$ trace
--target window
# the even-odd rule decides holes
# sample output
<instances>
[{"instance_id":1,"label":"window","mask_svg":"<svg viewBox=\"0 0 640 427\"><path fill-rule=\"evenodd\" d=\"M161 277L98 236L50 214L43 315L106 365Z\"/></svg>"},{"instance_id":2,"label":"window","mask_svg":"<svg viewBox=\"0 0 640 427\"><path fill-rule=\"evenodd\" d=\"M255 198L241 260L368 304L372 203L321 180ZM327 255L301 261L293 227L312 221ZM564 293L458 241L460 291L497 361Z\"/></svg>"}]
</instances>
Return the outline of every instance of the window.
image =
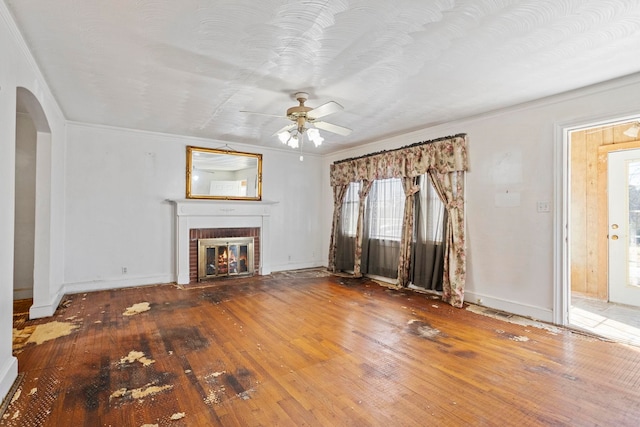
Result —
<instances>
[{"instance_id":1,"label":"window","mask_svg":"<svg viewBox=\"0 0 640 427\"><path fill-rule=\"evenodd\" d=\"M444 228L443 221L445 213L444 205L440 199L428 176L425 174L419 177L419 182L420 190L417 195L418 198L417 203L418 208L416 209L417 219L418 240L422 241L429 241L439 243L443 243L443 232Z\"/></svg>"},{"instance_id":2,"label":"window","mask_svg":"<svg viewBox=\"0 0 640 427\"><path fill-rule=\"evenodd\" d=\"M397 178L389 178L391 179L375 180L367 197L367 210L368 236L371 239L401 241L404 210L405 196L401 180Z\"/></svg>"},{"instance_id":3,"label":"window","mask_svg":"<svg viewBox=\"0 0 640 427\"><path fill-rule=\"evenodd\" d=\"M364 232L362 238L361 273L395 279L397 277L406 198L401 178L374 180L365 201L364 218ZM444 244L442 245L443 230L446 219L446 211L426 173L417 180L421 190L414 196L415 205L414 220L414 238L411 244L411 261L410 280L414 285L425 289L442 290L442 273ZM350 184L343 200L340 231L337 236L336 259L336 268L342 271L353 271L355 259L355 237L358 221L359 193L361 189L361 182Z\"/></svg>"},{"instance_id":4,"label":"window","mask_svg":"<svg viewBox=\"0 0 640 427\"><path fill-rule=\"evenodd\" d=\"M354 182L349 185L346 193L342 208L341 229L342 235L353 237L356 235L359 205L359 200L360 182Z\"/></svg>"},{"instance_id":5,"label":"window","mask_svg":"<svg viewBox=\"0 0 640 427\"><path fill-rule=\"evenodd\" d=\"M411 259L409 275L410 283L417 287L429 290L441 291L444 260L443 232L445 228L446 218L446 213L444 206L430 180L427 174L419 176L418 182L421 190L415 195L415 239L412 243L411 250Z\"/></svg>"}]
</instances>

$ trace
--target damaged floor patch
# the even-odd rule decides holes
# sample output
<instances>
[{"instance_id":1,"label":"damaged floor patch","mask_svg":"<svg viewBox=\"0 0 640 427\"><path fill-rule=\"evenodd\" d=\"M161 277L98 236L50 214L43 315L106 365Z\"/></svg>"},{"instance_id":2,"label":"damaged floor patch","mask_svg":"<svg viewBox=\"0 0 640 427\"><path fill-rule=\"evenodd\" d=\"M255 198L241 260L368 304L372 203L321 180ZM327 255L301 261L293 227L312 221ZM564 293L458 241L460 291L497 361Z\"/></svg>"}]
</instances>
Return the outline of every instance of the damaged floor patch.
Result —
<instances>
[{"instance_id":1,"label":"damaged floor patch","mask_svg":"<svg viewBox=\"0 0 640 427\"><path fill-rule=\"evenodd\" d=\"M112 399L121 398L131 397L133 399L141 399L161 392L173 388L172 385L157 386L148 384L140 388L129 390L126 388L122 388L117 390L110 395L109 400L111 401Z\"/></svg>"},{"instance_id":2,"label":"damaged floor patch","mask_svg":"<svg viewBox=\"0 0 640 427\"><path fill-rule=\"evenodd\" d=\"M79 325L63 322L54 321L52 322L36 325L25 343L25 345L32 342L38 345L50 340L69 335L80 327Z\"/></svg>"},{"instance_id":3,"label":"damaged floor patch","mask_svg":"<svg viewBox=\"0 0 640 427\"><path fill-rule=\"evenodd\" d=\"M125 316L131 316L150 310L150 304L147 302L140 302L142 303L137 303L127 308L123 314Z\"/></svg>"},{"instance_id":4,"label":"damaged floor patch","mask_svg":"<svg viewBox=\"0 0 640 427\"><path fill-rule=\"evenodd\" d=\"M510 340L517 342L526 342L530 340L529 337L525 336L519 336L512 334L508 333L505 331L500 329L497 329L494 331L498 334L502 335Z\"/></svg>"},{"instance_id":5,"label":"damaged floor patch","mask_svg":"<svg viewBox=\"0 0 640 427\"><path fill-rule=\"evenodd\" d=\"M423 321L413 319L408 321L409 330L412 334L428 339L433 339L439 336L441 333L439 330L432 327L427 323Z\"/></svg>"},{"instance_id":6,"label":"damaged floor patch","mask_svg":"<svg viewBox=\"0 0 640 427\"><path fill-rule=\"evenodd\" d=\"M137 361L141 363L144 366L148 366L156 362L154 360L146 357L143 352L139 351L130 351L128 355L120 359L119 365L123 365L129 363L133 363Z\"/></svg>"},{"instance_id":7,"label":"damaged floor patch","mask_svg":"<svg viewBox=\"0 0 640 427\"><path fill-rule=\"evenodd\" d=\"M19 388L14 395L10 402L10 405L14 403L18 400L21 395L22 390Z\"/></svg>"},{"instance_id":8,"label":"damaged floor patch","mask_svg":"<svg viewBox=\"0 0 640 427\"><path fill-rule=\"evenodd\" d=\"M473 304L469 304L466 310L474 313L515 324L523 326L530 326L545 330L552 334L557 334L561 332L560 328L535 320L526 318L516 315L509 314L508 317L496 314L499 311L490 309Z\"/></svg>"},{"instance_id":9,"label":"damaged floor patch","mask_svg":"<svg viewBox=\"0 0 640 427\"><path fill-rule=\"evenodd\" d=\"M214 372L204 376L204 379L208 381L209 380L213 378L216 378L226 373L226 371L222 371L218 372Z\"/></svg>"},{"instance_id":10,"label":"damaged floor patch","mask_svg":"<svg viewBox=\"0 0 640 427\"><path fill-rule=\"evenodd\" d=\"M17 353L21 352L24 347L27 343L36 326L27 326L21 329L13 328L13 350Z\"/></svg>"},{"instance_id":11,"label":"damaged floor patch","mask_svg":"<svg viewBox=\"0 0 640 427\"><path fill-rule=\"evenodd\" d=\"M225 390L224 386L220 386L220 388L213 390L209 391L208 396L204 399L204 403L208 405L215 404L219 404L222 400L222 396L223 398L225 394Z\"/></svg>"},{"instance_id":12,"label":"damaged floor patch","mask_svg":"<svg viewBox=\"0 0 640 427\"><path fill-rule=\"evenodd\" d=\"M208 405L221 403L226 393L226 389L223 384L219 384L217 378L225 374L227 371L220 371L211 373L203 377L204 380L213 387L208 393L205 399L204 398L204 403Z\"/></svg>"}]
</instances>

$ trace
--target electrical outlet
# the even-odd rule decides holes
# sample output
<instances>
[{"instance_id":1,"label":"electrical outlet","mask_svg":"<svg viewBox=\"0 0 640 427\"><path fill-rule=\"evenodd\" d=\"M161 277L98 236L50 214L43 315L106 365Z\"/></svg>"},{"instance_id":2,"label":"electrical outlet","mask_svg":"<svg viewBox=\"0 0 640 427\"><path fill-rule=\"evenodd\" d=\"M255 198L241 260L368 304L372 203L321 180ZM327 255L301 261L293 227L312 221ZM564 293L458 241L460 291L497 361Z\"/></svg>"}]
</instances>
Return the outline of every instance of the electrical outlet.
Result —
<instances>
[{"instance_id":1,"label":"electrical outlet","mask_svg":"<svg viewBox=\"0 0 640 427\"><path fill-rule=\"evenodd\" d=\"M550 202L546 201L538 201L537 204L537 212L540 213L546 213L550 212Z\"/></svg>"},{"instance_id":2,"label":"electrical outlet","mask_svg":"<svg viewBox=\"0 0 640 427\"><path fill-rule=\"evenodd\" d=\"M122 274L127 274L127 267L122 267Z\"/></svg>"}]
</instances>

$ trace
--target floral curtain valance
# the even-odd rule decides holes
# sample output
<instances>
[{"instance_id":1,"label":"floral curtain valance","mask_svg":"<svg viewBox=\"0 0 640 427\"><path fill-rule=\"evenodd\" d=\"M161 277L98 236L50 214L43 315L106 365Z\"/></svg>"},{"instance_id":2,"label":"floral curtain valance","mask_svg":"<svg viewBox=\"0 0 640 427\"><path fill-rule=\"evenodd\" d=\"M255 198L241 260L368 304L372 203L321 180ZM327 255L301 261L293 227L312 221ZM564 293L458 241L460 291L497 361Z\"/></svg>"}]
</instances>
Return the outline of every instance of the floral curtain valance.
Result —
<instances>
[{"instance_id":1,"label":"floral curtain valance","mask_svg":"<svg viewBox=\"0 0 640 427\"><path fill-rule=\"evenodd\" d=\"M434 170L440 173L448 173L456 171L468 171L467 148L467 134L459 134L454 136L419 143L394 150L386 151L352 159L335 162L330 167L330 179L332 187L343 185L363 180L372 181L376 179L415 177L423 174L430 170Z\"/></svg>"}]
</instances>

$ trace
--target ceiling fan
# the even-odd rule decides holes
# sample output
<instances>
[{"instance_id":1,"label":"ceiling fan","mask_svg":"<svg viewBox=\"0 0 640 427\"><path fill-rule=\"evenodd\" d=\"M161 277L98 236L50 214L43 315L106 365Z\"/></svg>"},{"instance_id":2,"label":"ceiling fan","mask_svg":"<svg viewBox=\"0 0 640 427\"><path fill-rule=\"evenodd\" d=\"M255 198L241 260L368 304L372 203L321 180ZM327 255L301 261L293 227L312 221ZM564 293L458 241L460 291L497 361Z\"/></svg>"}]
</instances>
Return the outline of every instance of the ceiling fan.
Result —
<instances>
[{"instance_id":1,"label":"ceiling fan","mask_svg":"<svg viewBox=\"0 0 640 427\"><path fill-rule=\"evenodd\" d=\"M308 138L317 146L321 144L323 140L319 133L318 129L344 136L349 135L352 131L351 129L326 122L317 120L323 117L334 113L343 110L343 107L335 101L330 101L316 108L306 107L305 103L308 99L308 93L304 92L297 92L294 97L299 101L299 105L289 108L284 117L294 122L285 126L273 134L273 137L277 135L281 142L295 148L299 146L298 140L306 133ZM274 115L258 113L247 111L240 111L245 113L258 114L274 117L283 117Z\"/></svg>"}]
</instances>

